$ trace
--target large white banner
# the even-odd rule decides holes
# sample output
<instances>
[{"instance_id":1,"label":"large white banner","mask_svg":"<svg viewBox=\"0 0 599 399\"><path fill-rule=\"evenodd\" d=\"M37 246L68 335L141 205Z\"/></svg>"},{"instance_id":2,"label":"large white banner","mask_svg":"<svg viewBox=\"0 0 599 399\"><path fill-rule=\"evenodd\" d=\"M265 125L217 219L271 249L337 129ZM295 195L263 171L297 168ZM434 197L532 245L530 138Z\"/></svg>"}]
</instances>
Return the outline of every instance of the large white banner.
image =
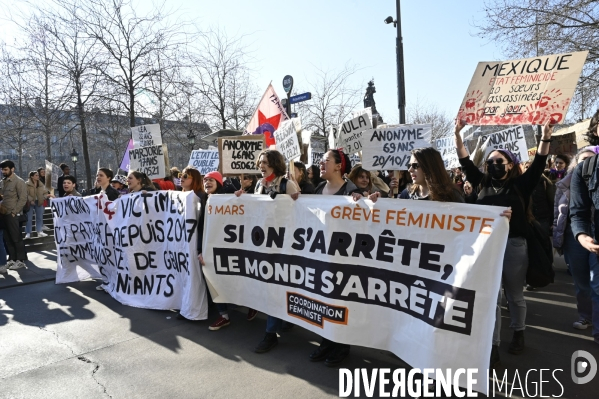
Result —
<instances>
[{"instance_id":1,"label":"large white banner","mask_svg":"<svg viewBox=\"0 0 599 399\"><path fill-rule=\"evenodd\" d=\"M207 318L207 299L205 286L197 257L198 200L196 194L174 191L159 191L125 195L110 203L105 196L53 198L51 206L54 217L55 237L57 248L57 266L56 283L67 283L90 278L101 278L108 293L125 305L153 309L180 309L182 315L189 319L198 320Z\"/></svg>"},{"instance_id":2,"label":"large white banner","mask_svg":"<svg viewBox=\"0 0 599 399\"><path fill-rule=\"evenodd\" d=\"M400 125L390 128L372 129L363 132L361 137L362 147L362 164L365 169L370 170L407 170L412 150L418 148L431 147L432 124L422 124L420 125Z\"/></svg>"},{"instance_id":3,"label":"large white banner","mask_svg":"<svg viewBox=\"0 0 599 399\"><path fill-rule=\"evenodd\" d=\"M259 195L244 195L238 198L233 196L210 196L207 206L206 229L203 246L206 264L203 269L215 302L241 304L299 325L333 341L389 350L416 368L477 368L481 374L488 368L503 258L509 228L507 219L499 216L503 208L477 205L438 203L433 207L425 201L381 199L375 204L366 199L356 203L348 196L302 196L296 201L283 194L274 199ZM486 392L486 380L479 379L474 389ZM466 386L465 376L459 385Z\"/></svg>"}]
</instances>

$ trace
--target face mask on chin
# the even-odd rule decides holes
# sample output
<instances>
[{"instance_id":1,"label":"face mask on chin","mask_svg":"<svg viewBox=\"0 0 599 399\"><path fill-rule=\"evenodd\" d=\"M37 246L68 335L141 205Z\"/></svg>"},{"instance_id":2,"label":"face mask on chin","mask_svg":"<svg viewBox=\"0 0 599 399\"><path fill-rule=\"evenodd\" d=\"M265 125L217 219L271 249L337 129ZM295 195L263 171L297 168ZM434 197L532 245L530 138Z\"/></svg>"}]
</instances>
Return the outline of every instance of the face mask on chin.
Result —
<instances>
[{"instance_id":1,"label":"face mask on chin","mask_svg":"<svg viewBox=\"0 0 599 399\"><path fill-rule=\"evenodd\" d=\"M489 170L489 172L491 175L493 179L495 179L499 180L503 178L504 178L507 173L505 164L493 164Z\"/></svg>"}]
</instances>

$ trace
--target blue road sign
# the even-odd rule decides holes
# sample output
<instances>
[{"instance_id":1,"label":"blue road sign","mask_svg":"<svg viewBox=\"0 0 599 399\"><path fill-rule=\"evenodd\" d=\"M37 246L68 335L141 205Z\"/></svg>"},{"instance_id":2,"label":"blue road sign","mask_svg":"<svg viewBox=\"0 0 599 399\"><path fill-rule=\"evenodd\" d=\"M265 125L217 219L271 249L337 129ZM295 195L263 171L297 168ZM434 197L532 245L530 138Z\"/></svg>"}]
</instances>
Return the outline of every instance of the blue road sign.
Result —
<instances>
[{"instance_id":1,"label":"blue road sign","mask_svg":"<svg viewBox=\"0 0 599 399\"><path fill-rule=\"evenodd\" d=\"M293 104L305 101L311 99L311 93L309 92L301 94L300 94L289 98L290 104Z\"/></svg>"}]
</instances>

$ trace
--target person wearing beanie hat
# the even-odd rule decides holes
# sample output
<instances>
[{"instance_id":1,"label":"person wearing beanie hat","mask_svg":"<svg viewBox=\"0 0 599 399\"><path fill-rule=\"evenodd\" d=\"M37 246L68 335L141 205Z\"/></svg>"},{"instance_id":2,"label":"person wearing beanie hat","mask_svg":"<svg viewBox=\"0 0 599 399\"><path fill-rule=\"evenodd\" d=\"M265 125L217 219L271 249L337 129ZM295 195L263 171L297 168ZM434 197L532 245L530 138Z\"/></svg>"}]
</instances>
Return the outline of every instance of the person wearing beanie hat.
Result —
<instances>
[{"instance_id":1,"label":"person wearing beanie hat","mask_svg":"<svg viewBox=\"0 0 599 399\"><path fill-rule=\"evenodd\" d=\"M220 172L216 171L213 171L206 174L205 174L204 178L210 178L215 180L221 184L222 186L223 184L223 178Z\"/></svg>"},{"instance_id":2,"label":"person wearing beanie hat","mask_svg":"<svg viewBox=\"0 0 599 399\"><path fill-rule=\"evenodd\" d=\"M205 192L209 195L214 194L221 194L223 189L223 178L221 174L217 171L213 171L206 174L203 179Z\"/></svg>"}]
</instances>

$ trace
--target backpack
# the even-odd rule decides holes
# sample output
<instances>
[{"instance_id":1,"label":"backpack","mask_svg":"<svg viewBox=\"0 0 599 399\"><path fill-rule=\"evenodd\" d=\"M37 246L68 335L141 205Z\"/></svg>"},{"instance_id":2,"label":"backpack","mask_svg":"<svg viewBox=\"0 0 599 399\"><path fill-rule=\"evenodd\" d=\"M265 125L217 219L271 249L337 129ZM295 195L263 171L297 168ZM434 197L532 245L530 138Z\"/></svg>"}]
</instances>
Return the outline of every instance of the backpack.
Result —
<instances>
[{"instance_id":1,"label":"backpack","mask_svg":"<svg viewBox=\"0 0 599 399\"><path fill-rule=\"evenodd\" d=\"M582 176L588 188L590 179L595 171L597 166L597 160L598 156L596 153L596 155L586 158L583 162L582 172Z\"/></svg>"}]
</instances>

